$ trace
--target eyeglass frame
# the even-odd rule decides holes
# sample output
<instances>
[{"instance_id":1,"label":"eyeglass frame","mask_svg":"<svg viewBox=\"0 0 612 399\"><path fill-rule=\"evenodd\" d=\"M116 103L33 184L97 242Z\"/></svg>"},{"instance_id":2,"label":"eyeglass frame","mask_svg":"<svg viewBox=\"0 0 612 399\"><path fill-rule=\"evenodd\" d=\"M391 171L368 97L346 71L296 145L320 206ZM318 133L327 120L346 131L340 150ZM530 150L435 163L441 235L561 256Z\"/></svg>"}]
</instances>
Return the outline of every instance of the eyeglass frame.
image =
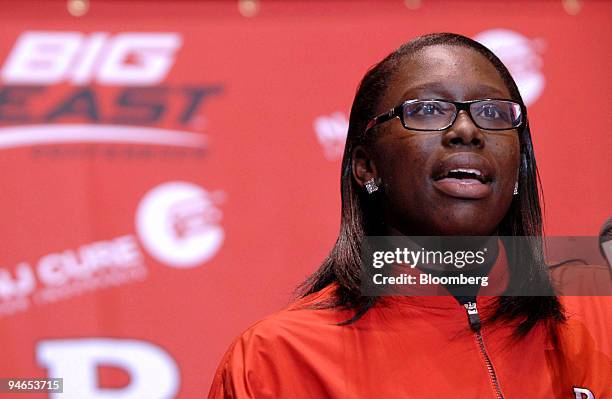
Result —
<instances>
[{"instance_id":1,"label":"eyeglass frame","mask_svg":"<svg viewBox=\"0 0 612 399\"><path fill-rule=\"evenodd\" d=\"M419 131L442 131L447 129L455 123L460 111L466 111L470 119L478 129L493 131L499 131L517 129L523 127L526 122L526 107L522 104L513 100L497 98L489 98L466 101L454 101L443 99L417 99L407 100L390 110L371 119L368 123L365 130L366 134L372 127L397 117L399 118L404 128L408 130ZM456 110L455 114L450 123L446 127L435 129L420 129L407 127L404 118L403 107L407 104L416 102L419 101L440 101L453 104L455 106ZM509 128L499 129L481 128L473 118L469 108L471 104L483 101L501 101L510 102L519 105L521 109L521 123L517 126Z\"/></svg>"}]
</instances>

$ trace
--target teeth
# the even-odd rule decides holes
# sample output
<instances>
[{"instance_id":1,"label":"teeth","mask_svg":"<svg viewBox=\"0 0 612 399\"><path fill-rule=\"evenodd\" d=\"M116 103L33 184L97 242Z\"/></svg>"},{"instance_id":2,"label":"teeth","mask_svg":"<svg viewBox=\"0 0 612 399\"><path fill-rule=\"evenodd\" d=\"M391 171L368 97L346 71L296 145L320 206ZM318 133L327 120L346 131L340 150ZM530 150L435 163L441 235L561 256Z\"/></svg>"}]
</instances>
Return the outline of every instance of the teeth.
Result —
<instances>
[{"instance_id":1,"label":"teeth","mask_svg":"<svg viewBox=\"0 0 612 399\"><path fill-rule=\"evenodd\" d=\"M482 174L479 170L473 169L467 169L459 168L457 169L453 169L449 172L458 172L474 174L478 176L482 176Z\"/></svg>"}]
</instances>

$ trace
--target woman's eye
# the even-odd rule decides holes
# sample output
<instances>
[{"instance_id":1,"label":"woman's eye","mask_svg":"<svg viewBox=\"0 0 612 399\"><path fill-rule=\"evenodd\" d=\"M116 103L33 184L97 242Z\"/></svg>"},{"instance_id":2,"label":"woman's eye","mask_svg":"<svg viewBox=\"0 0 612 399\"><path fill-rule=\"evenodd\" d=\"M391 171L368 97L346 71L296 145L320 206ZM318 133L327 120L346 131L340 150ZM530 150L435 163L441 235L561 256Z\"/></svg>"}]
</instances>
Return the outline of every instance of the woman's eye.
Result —
<instances>
[{"instance_id":1,"label":"woman's eye","mask_svg":"<svg viewBox=\"0 0 612 399\"><path fill-rule=\"evenodd\" d=\"M502 118L503 116L498 107L497 107L493 105L487 105L482 107L480 112L480 116L490 119L495 119Z\"/></svg>"},{"instance_id":2,"label":"woman's eye","mask_svg":"<svg viewBox=\"0 0 612 399\"><path fill-rule=\"evenodd\" d=\"M436 113L436 109L434 106L430 105L425 105L422 110L424 114L434 114Z\"/></svg>"},{"instance_id":3,"label":"woman's eye","mask_svg":"<svg viewBox=\"0 0 612 399\"><path fill-rule=\"evenodd\" d=\"M434 104L422 104L414 110L411 114L412 115L429 116L437 115L441 115L444 113L443 111L438 105Z\"/></svg>"}]
</instances>

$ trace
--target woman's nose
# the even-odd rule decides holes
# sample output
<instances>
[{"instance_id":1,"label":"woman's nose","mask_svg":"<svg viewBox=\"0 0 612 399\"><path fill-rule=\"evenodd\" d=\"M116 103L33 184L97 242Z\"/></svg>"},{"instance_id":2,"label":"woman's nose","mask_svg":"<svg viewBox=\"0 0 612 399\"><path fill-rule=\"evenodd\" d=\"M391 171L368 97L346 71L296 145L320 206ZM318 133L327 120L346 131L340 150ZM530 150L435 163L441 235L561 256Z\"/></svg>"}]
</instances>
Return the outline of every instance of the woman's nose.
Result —
<instances>
[{"instance_id":1,"label":"woman's nose","mask_svg":"<svg viewBox=\"0 0 612 399\"><path fill-rule=\"evenodd\" d=\"M484 136L482 131L479 127L475 125L473 121L466 111L462 110L458 114L454 122L446 131L443 138L443 145L451 147L458 146L473 146L477 148L481 148L484 147Z\"/></svg>"}]
</instances>

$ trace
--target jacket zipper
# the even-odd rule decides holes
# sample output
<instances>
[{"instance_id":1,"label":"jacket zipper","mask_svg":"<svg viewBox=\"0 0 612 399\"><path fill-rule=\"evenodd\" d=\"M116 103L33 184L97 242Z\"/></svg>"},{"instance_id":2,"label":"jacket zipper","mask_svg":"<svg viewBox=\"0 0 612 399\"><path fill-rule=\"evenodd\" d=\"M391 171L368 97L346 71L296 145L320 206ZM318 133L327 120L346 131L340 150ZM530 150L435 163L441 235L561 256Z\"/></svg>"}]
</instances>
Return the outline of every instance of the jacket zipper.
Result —
<instances>
[{"instance_id":1,"label":"jacket zipper","mask_svg":"<svg viewBox=\"0 0 612 399\"><path fill-rule=\"evenodd\" d=\"M478 344L481 354L485 362L492 385L496 393L497 399L504 399L504 396L501 390L501 388L491 360L486 349L483 337L481 331L481 323L476 302L468 302L463 305L466 309L469 323L472 330L474 331L476 340Z\"/></svg>"}]
</instances>

